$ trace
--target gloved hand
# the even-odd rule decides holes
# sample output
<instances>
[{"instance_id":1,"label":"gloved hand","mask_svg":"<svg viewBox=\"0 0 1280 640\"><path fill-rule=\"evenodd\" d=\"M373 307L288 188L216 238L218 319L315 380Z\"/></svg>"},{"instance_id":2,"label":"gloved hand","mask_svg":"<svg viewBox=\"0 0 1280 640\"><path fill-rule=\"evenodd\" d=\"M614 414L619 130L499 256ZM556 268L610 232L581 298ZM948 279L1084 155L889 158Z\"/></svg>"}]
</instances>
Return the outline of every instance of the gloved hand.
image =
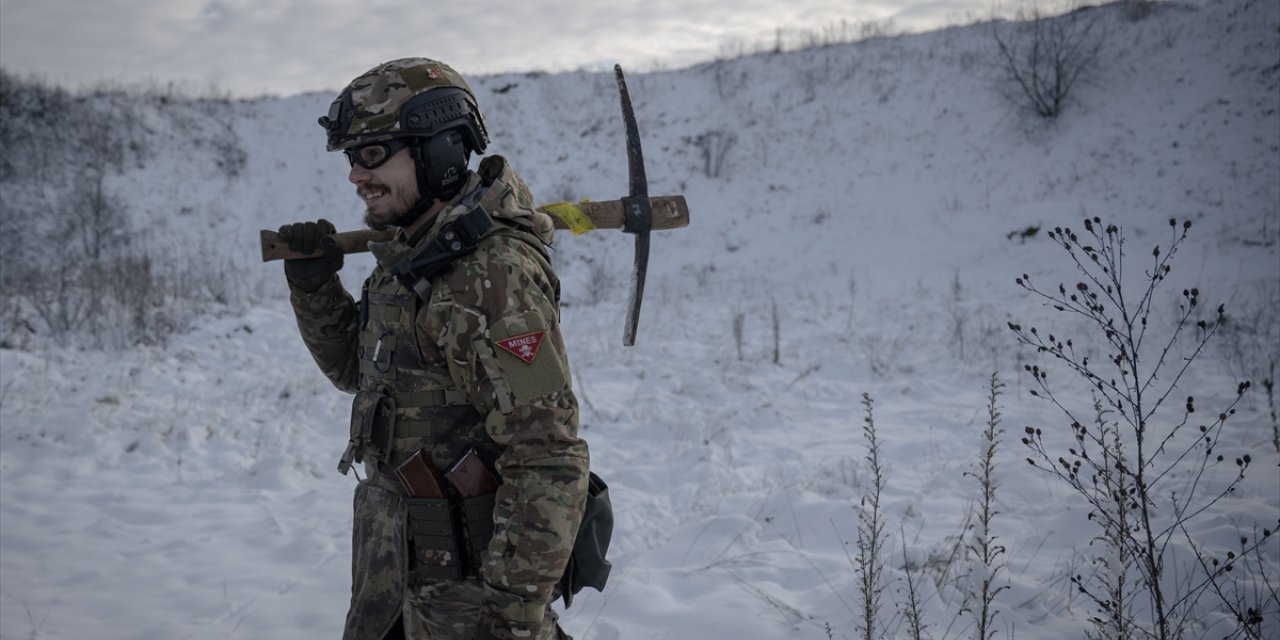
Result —
<instances>
[{"instance_id":1,"label":"gloved hand","mask_svg":"<svg viewBox=\"0 0 1280 640\"><path fill-rule=\"evenodd\" d=\"M314 292L330 280L343 266L344 254L336 242L330 235L336 232L335 226L324 218L317 221L297 223L281 226L278 232L282 241L287 242L291 251L310 253L318 248L323 251L323 255L315 258L284 260L284 269L287 280L294 286L306 292Z\"/></svg>"}]
</instances>

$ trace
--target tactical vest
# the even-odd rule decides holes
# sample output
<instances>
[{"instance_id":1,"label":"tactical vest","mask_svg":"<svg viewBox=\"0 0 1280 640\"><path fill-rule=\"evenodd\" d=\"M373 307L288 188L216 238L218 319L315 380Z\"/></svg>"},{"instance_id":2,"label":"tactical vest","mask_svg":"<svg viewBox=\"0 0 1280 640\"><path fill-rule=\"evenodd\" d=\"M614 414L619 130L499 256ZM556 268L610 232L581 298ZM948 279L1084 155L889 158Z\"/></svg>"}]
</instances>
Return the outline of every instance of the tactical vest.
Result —
<instances>
[{"instance_id":1,"label":"tactical vest","mask_svg":"<svg viewBox=\"0 0 1280 640\"><path fill-rule=\"evenodd\" d=\"M446 497L409 496L391 472L420 451L436 471L442 474L472 450L491 472L502 449L484 432L484 417L470 404L464 391L455 387L442 354L434 344L422 344L417 324L418 313L431 298L431 281L457 258L477 246L486 232L518 233L504 225L495 225L485 210L505 195L501 189L477 192L472 211L411 250L401 245L396 259L384 263L384 255L364 285L361 298L358 346L360 389L353 403L350 446L339 470L352 459L364 462L369 481L406 497L411 554L420 575L433 579L455 579L477 575L493 532L494 494L464 497L445 483ZM431 266L424 277L404 266L419 263L408 258L424 259Z\"/></svg>"},{"instance_id":2,"label":"tactical vest","mask_svg":"<svg viewBox=\"0 0 1280 640\"><path fill-rule=\"evenodd\" d=\"M431 296L431 283L457 258L475 248L488 234L519 233L503 224L495 224L488 212L497 210L512 188L495 180L505 171L505 160L494 155L480 165L481 186L460 202L471 210L444 226L436 237L410 239L411 247L397 241L372 248L379 263L362 287L357 354L359 362L359 391L353 405L350 445L338 469L345 474L352 460L364 460L370 477L388 476L399 464L423 449L437 470L446 470L470 449L474 449L491 469L501 450L483 431L484 417L469 404L464 390L455 388L444 357L435 344L420 344L416 318ZM454 228L467 238L459 244ZM406 273L407 266L427 273ZM478 219L483 224L461 224Z\"/></svg>"},{"instance_id":3,"label":"tactical vest","mask_svg":"<svg viewBox=\"0 0 1280 640\"><path fill-rule=\"evenodd\" d=\"M414 321L423 302L380 266L365 283L361 304L361 325L358 350L361 389L353 405L353 427L363 429L365 421L373 421L372 437L366 445L364 457L369 474L387 474L420 449L425 449L437 470L446 470L472 447L491 463L499 452L483 431L483 417L468 403L465 392L454 387L435 345L420 345Z\"/></svg>"},{"instance_id":4,"label":"tactical vest","mask_svg":"<svg viewBox=\"0 0 1280 640\"><path fill-rule=\"evenodd\" d=\"M361 327L358 350L361 385L353 406L352 427L370 435L363 456L368 475L382 486L403 493L403 489L389 472L421 450L437 471L446 471L470 450L475 450L490 469L501 451L487 436L483 427L484 418L468 403L465 392L454 387L434 345L420 345L415 320L424 302L381 266L366 280L361 303ZM451 495L445 498L407 497L410 540L419 573L431 579L460 579L468 575L476 575L492 534L493 495L463 498L445 486Z\"/></svg>"}]
</instances>

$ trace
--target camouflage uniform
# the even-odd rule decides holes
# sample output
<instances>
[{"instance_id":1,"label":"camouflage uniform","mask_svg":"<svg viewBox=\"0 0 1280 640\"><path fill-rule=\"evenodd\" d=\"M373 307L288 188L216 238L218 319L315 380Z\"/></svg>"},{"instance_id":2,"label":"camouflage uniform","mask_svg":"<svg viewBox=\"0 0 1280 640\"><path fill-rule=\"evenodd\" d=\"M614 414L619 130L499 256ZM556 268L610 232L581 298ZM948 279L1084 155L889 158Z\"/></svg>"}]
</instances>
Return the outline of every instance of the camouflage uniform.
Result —
<instances>
[{"instance_id":1,"label":"camouflage uniform","mask_svg":"<svg viewBox=\"0 0 1280 640\"><path fill-rule=\"evenodd\" d=\"M407 638L441 639L484 637L515 639L555 638L558 630L550 603L571 552L587 492L588 447L577 435L577 408L559 324L559 284L547 256L553 228L547 215L534 211L528 188L499 156L489 156L480 168L492 181L486 189L477 173L438 215L402 229L378 253L380 262L364 284L361 305L353 301L336 276L312 294L292 287L291 298L302 336L318 365L338 388L355 394L352 424L374 419L394 426L386 464L365 462L367 477L356 486L354 502L352 599L344 636L345 640L381 640L401 614ZM419 450L425 450L437 470L446 470L471 448L502 477L492 511L493 536L462 580L440 578L436 568L457 560L448 552L415 548L410 515L414 504L389 471ZM495 220L474 250L431 279L430 294L425 301L389 273L390 263L478 204Z\"/></svg>"}]
</instances>

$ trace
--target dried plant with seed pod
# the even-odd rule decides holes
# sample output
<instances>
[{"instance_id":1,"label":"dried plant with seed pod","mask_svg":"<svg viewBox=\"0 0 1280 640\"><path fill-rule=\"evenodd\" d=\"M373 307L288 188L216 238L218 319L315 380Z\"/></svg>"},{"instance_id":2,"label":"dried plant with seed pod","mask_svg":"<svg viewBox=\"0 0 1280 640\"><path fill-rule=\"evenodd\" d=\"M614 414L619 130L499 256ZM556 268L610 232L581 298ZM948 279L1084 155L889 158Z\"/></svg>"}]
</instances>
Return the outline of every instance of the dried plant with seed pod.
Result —
<instances>
[{"instance_id":1,"label":"dried plant with seed pod","mask_svg":"<svg viewBox=\"0 0 1280 640\"><path fill-rule=\"evenodd\" d=\"M1091 415L1077 417L1073 399L1049 380L1049 367L1031 363L1024 367L1034 381L1029 393L1058 408L1068 421L1072 441L1062 452L1042 428L1027 426L1022 441L1030 452L1029 463L1065 483L1089 505L1088 519L1098 528L1090 547L1094 571L1070 576L1074 588L1095 606L1091 620L1096 637L1173 639L1206 633L1205 614L1240 609L1238 637L1248 637L1249 610L1268 610L1273 619L1280 614L1280 601L1264 598L1268 562L1236 563L1234 575L1210 562L1209 542L1195 539L1193 524L1238 489L1252 460L1247 453L1226 455L1223 435L1251 383L1240 382L1224 408L1202 420L1194 397L1178 394L1187 371L1221 327L1226 309L1219 305L1213 320L1197 320L1202 294L1197 288L1184 288L1172 328L1167 332L1153 320L1153 307L1172 270L1172 260L1186 240L1192 223L1169 220L1170 244L1152 249L1141 279L1126 277L1126 240L1122 228L1096 217L1084 220L1083 233L1060 226L1047 235L1069 255L1081 278L1074 284L1043 288L1026 274L1015 282L1058 312L1083 321L1084 333L1073 337L1009 322L1016 339L1087 384L1093 394ZM1234 603L1207 595L1241 594ZM1253 551L1268 536L1256 536ZM1199 576L1188 577L1199 565Z\"/></svg>"}]
</instances>

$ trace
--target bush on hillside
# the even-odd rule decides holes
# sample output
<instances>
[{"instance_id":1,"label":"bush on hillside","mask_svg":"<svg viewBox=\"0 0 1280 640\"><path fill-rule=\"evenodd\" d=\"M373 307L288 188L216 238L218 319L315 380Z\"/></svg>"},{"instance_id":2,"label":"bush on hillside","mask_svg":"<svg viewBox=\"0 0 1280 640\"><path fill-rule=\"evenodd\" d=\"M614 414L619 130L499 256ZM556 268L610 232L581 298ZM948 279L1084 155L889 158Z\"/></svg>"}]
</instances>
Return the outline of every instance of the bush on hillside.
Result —
<instances>
[{"instance_id":1,"label":"bush on hillside","mask_svg":"<svg viewBox=\"0 0 1280 640\"><path fill-rule=\"evenodd\" d=\"M996 64L1007 82L1006 97L1013 103L1043 118L1054 119L1060 114L1073 90L1094 68L1105 40L1099 10L1091 7L1080 8L1060 16L1048 16L1038 6L1028 10L1019 10L1013 22L992 22L991 32L996 48Z\"/></svg>"},{"instance_id":2,"label":"bush on hillside","mask_svg":"<svg viewBox=\"0 0 1280 640\"><path fill-rule=\"evenodd\" d=\"M190 137L177 143L215 149L213 161L229 179L237 174L247 158L234 131L224 125L228 104L212 102L191 110L192 102L158 101L120 91L98 91L83 95L0 72L0 179L0 254L5 262L0 272L0 346L20 346L32 340L79 346L118 348L142 342L162 342L203 307L227 302L225 287L203 285L208 267L193 268L180 242L168 247L140 235L124 199L112 188L113 181L134 167L141 167L159 150L158 135L143 122L147 108L183 121L172 129Z\"/></svg>"}]
</instances>

